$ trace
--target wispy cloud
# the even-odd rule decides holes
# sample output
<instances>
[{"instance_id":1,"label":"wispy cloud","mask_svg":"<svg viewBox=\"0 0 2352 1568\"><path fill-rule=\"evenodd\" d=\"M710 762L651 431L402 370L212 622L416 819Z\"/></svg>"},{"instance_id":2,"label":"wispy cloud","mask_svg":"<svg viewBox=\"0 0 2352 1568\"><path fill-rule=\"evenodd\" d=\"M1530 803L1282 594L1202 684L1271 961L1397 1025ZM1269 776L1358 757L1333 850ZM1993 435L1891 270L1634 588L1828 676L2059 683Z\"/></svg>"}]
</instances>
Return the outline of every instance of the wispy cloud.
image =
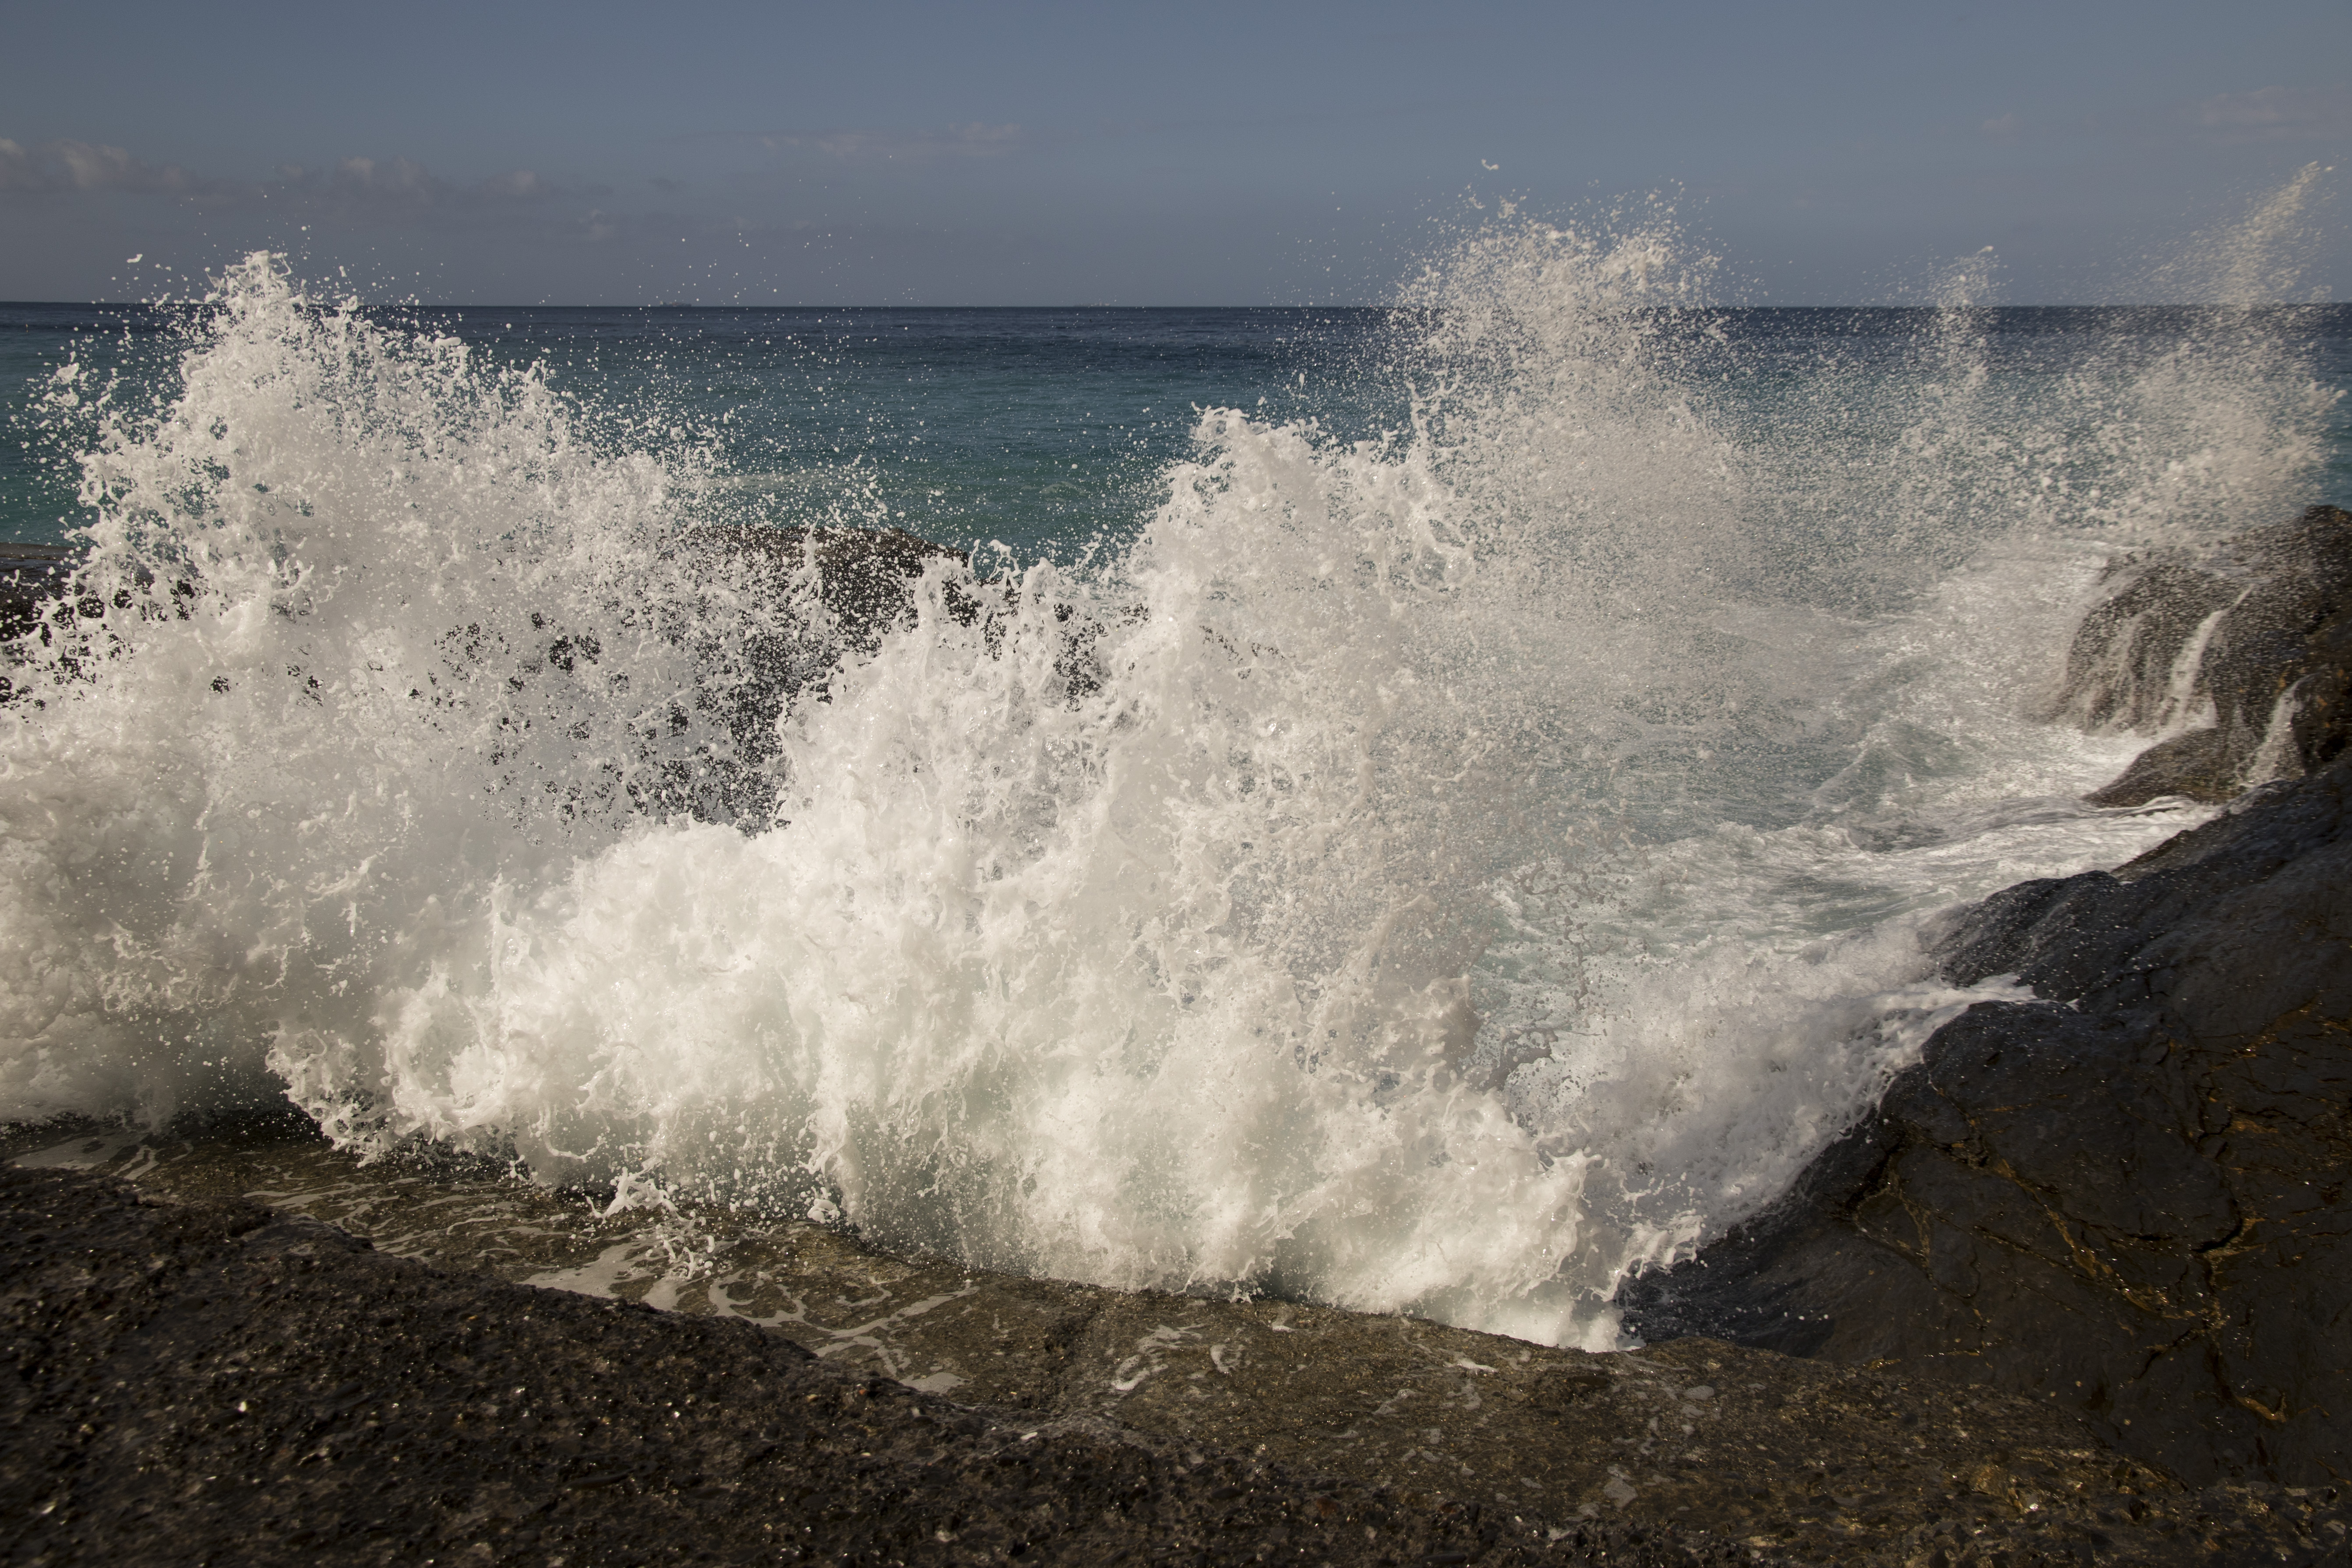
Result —
<instances>
[{"instance_id":1,"label":"wispy cloud","mask_svg":"<svg viewBox=\"0 0 2352 1568\"><path fill-rule=\"evenodd\" d=\"M446 179L410 158L350 157L319 167L283 163L268 178L231 180L199 175L179 165L150 163L116 146L61 140L26 145L0 138L0 193L63 196L108 193L194 200L215 207L293 203L352 213L488 212L531 206L559 196L592 196L604 195L604 187L572 189L557 186L529 169L520 169L469 181Z\"/></svg>"},{"instance_id":2,"label":"wispy cloud","mask_svg":"<svg viewBox=\"0 0 2352 1568\"><path fill-rule=\"evenodd\" d=\"M2266 87L2246 92L2219 95L2200 101L2190 112L2192 122L2229 142L2284 141L2352 135L2352 87L2334 85L2316 88Z\"/></svg>"},{"instance_id":3,"label":"wispy cloud","mask_svg":"<svg viewBox=\"0 0 2352 1568\"><path fill-rule=\"evenodd\" d=\"M223 190L221 183L202 178L177 165L157 165L140 161L121 147L68 140L47 141L26 146L9 139L0 139L0 191L37 193L111 192L149 195L210 195Z\"/></svg>"},{"instance_id":4,"label":"wispy cloud","mask_svg":"<svg viewBox=\"0 0 2352 1568\"><path fill-rule=\"evenodd\" d=\"M562 195L600 195L601 191L565 191L526 168L468 181L446 179L410 157L344 157L327 166L310 170L299 164L281 164L269 195L373 212L425 212L425 208L461 212L526 207Z\"/></svg>"},{"instance_id":5,"label":"wispy cloud","mask_svg":"<svg viewBox=\"0 0 2352 1568\"><path fill-rule=\"evenodd\" d=\"M949 160L997 158L1025 149L1033 140L1021 125L974 123L933 130L837 130L769 132L753 139L771 152L811 153L844 162L926 163Z\"/></svg>"},{"instance_id":6,"label":"wispy cloud","mask_svg":"<svg viewBox=\"0 0 2352 1568\"><path fill-rule=\"evenodd\" d=\"M520 169L472 181L454 181L436 175L422 164L403 156L382 160L352 156L322 168L282 165L272 191L349 208L402 211L501 209L535 205L557 196L603 193L561 189L530 170Z\"/></svg>"}]
</instances>

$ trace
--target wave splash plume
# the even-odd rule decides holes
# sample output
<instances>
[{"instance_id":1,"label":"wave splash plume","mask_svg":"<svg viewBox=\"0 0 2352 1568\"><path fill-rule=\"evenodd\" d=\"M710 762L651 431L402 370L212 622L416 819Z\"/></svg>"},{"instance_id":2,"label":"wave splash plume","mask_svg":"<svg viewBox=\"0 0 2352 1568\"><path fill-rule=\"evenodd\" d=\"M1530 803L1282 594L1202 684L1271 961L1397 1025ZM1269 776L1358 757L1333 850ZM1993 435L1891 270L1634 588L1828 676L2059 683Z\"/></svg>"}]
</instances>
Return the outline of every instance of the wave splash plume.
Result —
<instances>
[{"instance_id":1,"label":"wave splash plume","mask_svg":"<svg viewBox=\"0 0 2352 1568\"><path fill-rule=\"evenodd\" d=\"M266 256L226 274L161 408L101 408L83 466L96 592L15 647L0 791L0 1116L228 1113L289 1097L339 1142L377 1152L420 1139L516 1159L537 1178L845 1217L879 1244L1115 1286L1286 1293L1596 1347L1615 1342L1609 1295L1627 1268L1680 1254L1770 1199L1974 992L1940 987L1921 952L1939 910L2017 879L2120 859L2181 826L2183 812L2097 813L2078 803L2137 743L2028 721L2101 555L2114 543L2217 534L2299 505L2327 403L2271 333L2234 317L2174 348L2092 357L2060 376L1998 375L1969 275L1877 361L1822 361L1768 388L1696 298L1701 270L1663 217L1588 233L1508 222L1473 236L1408 289L1410 423L1368 443L1210 408L1140 531L1082 565L929 563L899 625L870 647L831 625L811 555L764 574L713 542L724 480L709 448L680 432L614 442L542 378L305 294ZM52 405L100 395L64 368Z\"/></svg>"}]
</instances>

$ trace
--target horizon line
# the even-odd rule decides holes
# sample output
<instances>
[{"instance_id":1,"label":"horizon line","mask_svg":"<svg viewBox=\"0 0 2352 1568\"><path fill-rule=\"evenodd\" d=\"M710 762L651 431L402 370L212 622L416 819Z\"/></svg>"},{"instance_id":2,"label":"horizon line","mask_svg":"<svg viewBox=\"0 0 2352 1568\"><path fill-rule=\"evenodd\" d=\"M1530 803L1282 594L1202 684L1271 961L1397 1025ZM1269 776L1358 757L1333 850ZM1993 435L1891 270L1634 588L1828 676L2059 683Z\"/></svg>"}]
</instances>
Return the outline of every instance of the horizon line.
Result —
<instances>
[{"instance_id":1,"label":"horizon line","mask_svg":"<svg viewBox=\"0 0 2352 1568\"><path fill-rule=\"evenodd\" d=\"M1372 302L1115 304L1097 302L1050 304L763 303L711 303L670 300L579 303L463 302L409 300L360 301L362 310L630 310L1073 311L1331 310L1410 312L1433 310L1438 307ZM1848 301L1806 304L1717 302L1687 305L1656 304L1636 308L1653 310L1897 310L1933 312L1952 310L2294 310L2340 308L2352 301L2327 300L2293 301L2171 300L2021 302L1996 301L1954 306L1893 301ZM0 309L136 310L186 307L208 302L202 298L128 300L0 300Z\"/></svg>"}]
</instances>

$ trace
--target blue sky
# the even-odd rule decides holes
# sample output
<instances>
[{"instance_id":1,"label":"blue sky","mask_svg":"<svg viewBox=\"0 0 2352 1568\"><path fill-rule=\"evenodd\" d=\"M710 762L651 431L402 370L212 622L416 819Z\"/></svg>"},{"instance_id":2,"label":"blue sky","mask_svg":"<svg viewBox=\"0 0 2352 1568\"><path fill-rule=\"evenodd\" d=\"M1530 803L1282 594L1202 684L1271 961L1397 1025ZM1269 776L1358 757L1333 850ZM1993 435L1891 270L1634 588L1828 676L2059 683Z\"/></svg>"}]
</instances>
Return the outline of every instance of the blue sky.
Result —
<instances>
[{"instance_id":1,"label":"blue sky","mask_svg":"<svg viewBox=\"0 0 2352 1568\"><path fill-rule=\"evenodd\" d=\"M311 276L346 275L370 297L475 302L1213 304L1381 300L1418 259L1505 198L1551 220L1664 192L1732 297L1764 304L1914 299L1948 259L1993 247L2011 302L2105 300L2163 293L2184 235L2230 222L2310 163L2352 167L2352 4L1460 5L775 5L84 4L0 4L0 299L147 298L249 248L284 248ZM2333 175L2293 248L2298 293L2352 299L2352 245Z\"/></svg>"}]
</instances>

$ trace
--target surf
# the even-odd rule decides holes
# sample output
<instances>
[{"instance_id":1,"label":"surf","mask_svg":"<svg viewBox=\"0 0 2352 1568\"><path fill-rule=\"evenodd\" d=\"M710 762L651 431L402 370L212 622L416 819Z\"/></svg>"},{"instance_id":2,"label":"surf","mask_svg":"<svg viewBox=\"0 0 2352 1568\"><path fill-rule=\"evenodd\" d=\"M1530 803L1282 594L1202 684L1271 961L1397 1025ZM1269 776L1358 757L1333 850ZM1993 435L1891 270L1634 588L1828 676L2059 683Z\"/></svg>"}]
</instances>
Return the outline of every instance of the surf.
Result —
<instances>
[{"instance_id":1,"label":"surf","mask_svg":"<svg viewBox=\"0 0 2352 1568\"><path fill-rule=\"evenodd\" d=\"M1396 426L1361 438L1234 408L1203 407L1146 516L1086 559L931 559L887 636L844 637L813 550L756 569L718 539L737 489L709 441L615 426L548 376L307 290L268 255L229 269L187 338L166 404L103 409L79 458L92 591L12 646L0 800L0 1116L222 1117L290 1100L341 1146L377 1154L423 1142L502 1158L535 1180L849 1223L877 1246L1128 1289L1278 1294L1601 1348L1617 1342L1613 1287L1768 1203L1962 1006L2004 988L1942 986L1924 953L1949 908L2015 880L2121 860L2196 820L2194 806L2106 813L2081 804L2145 739L2032 719L2099 565L2116 546L2212 536L2294 510L2318 468L2331 395L2243 312L2074 355L2053 374L2000 364L1973 262L1906 328L1776 380L1706 306L1708 268L1664 213L1579 228L1506 219L1470 233L1403 290ZM792 523L855 521L793 489ZM67 364L47 395L96 397Z\"/></svg>"}]
</instances>

